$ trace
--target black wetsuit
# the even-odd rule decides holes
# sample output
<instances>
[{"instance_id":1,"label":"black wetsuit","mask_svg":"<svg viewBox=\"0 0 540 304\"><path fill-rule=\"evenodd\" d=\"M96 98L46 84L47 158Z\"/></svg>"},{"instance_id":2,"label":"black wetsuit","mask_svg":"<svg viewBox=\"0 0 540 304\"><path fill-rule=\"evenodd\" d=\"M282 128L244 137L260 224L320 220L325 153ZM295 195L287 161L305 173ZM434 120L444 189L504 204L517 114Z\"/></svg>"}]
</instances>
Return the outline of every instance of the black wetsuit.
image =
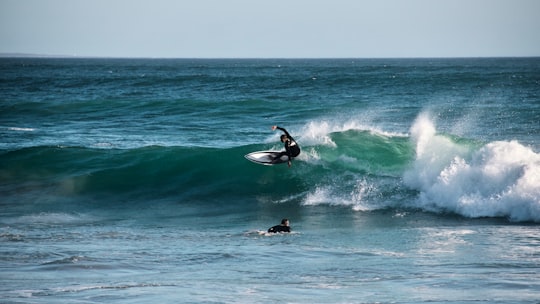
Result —
<instances>
[{"instance_id":1,"label":"black wetsuit","mask_svg":"<svg viewBox=\"0 0 540 304\"><path fill-rule=\"evenodd\" d=\"M281 225L277 225L270 228L268 230L269 233L288 232L291 232L291 228L288 226L283 225L279 224Z\"/></svg>"},{"instance_id":2,"label":"black wetsuit","mask_svg":"<svg viewBox=\"0 0 540 304\"><path fill-rule=\"evenodd\" d=\"M300 153L300 148L299 146L293 138L287 131L286 129L279 127L276 128L284 132L288 139L284 144L285 150L279 154L274 158L276 160L280 158L285 155L288 156L288 162L289 160L290 162L293 157L297 157Z\"/></svg>"}]
</instances>

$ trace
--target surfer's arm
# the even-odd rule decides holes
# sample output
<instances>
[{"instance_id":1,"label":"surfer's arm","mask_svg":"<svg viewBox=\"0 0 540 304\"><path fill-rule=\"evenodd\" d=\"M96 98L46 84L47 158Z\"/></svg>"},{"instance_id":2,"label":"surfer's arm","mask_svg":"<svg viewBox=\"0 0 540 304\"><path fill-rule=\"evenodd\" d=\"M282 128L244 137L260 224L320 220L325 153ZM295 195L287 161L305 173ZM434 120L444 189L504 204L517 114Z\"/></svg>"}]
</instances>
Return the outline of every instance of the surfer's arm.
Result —
<instances>
[{"instance_id":1,"label":"surfer's arm","mask_svg":"<svg viewBox=\"0 0 540 304\"><path fill-rule=\"evenodd\" d=\"M274 126L273 125L272 130L278 129L284 132L284 133L287 137L292 139L292 138L288 132L287 131L287 130L278 126Z\"/></svg>"}]
</instances>

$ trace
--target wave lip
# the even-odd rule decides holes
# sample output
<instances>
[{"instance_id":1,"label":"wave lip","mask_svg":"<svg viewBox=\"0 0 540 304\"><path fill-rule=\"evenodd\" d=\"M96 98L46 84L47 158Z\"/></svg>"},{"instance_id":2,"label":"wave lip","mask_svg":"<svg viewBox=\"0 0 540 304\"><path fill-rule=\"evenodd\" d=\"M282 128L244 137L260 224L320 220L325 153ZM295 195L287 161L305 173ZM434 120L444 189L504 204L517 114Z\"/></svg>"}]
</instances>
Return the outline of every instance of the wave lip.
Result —
<instances>
[{"instance_id":1,"label":"wave lip","mask_svg":"<svg viewBox=\"0 0 540 304\"><path fill-rule=\"evenodd\" d=\"M418 203L422 208L437 211L448 211L474 218L483 217L506 217L513 221L531 221L540 222L540 154L536 153L530 148L522 145L516 141L497 141L486 144L477 149L472 145L468 145L456 142L444 136L436 134L434 124L424 115L420 115L411 129L412 137L416 143L417 156L412 166L404 175L404 181L406 185L420 191Z\"/></svg>"}]
</instances>

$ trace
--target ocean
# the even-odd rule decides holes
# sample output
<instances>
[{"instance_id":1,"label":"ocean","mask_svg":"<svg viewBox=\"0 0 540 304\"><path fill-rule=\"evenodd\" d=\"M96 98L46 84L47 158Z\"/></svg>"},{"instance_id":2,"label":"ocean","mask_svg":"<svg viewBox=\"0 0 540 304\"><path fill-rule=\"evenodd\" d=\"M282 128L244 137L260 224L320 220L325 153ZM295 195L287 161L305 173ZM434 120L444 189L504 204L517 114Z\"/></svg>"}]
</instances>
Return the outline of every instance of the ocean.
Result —
<instances>
[{"instance_id":1,"label":"ocean","mask_svg":"<svg viewBox=\"0 0 540 304\"><path fill-rule=\"evenodd\" d=\"M0 69L0 303L540 303L540 58L372 59L110 59L88 58L1 58ZM288 165L264 166L247 161L243 155L258 150L283 150L279 130L271 131L274 124L286 128L302 148L302 153ZM264 232L285 218L290 220L292 233L271 234Z\"/></svg>"}]
</instances>

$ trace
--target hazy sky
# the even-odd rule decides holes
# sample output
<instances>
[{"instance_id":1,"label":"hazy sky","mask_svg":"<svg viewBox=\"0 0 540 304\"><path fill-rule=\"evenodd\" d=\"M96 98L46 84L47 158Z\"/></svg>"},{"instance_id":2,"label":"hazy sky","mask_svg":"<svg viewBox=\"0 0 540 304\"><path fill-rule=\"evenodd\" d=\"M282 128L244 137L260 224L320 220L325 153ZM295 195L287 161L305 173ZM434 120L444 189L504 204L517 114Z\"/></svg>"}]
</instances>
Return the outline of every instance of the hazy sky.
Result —
<instances>
[{"instance_id":1,"label":"hazy sky","mask_svg":"<svg viewBox=\"0 0 540 304\"><path fill-rule=\"evenodd\" d=\"M123 57L289 57L458 57L497 56L540 56L540 0L301 0L38 0L0 0L0 53L20 53Z\"/></svg>"}]
</instances>

